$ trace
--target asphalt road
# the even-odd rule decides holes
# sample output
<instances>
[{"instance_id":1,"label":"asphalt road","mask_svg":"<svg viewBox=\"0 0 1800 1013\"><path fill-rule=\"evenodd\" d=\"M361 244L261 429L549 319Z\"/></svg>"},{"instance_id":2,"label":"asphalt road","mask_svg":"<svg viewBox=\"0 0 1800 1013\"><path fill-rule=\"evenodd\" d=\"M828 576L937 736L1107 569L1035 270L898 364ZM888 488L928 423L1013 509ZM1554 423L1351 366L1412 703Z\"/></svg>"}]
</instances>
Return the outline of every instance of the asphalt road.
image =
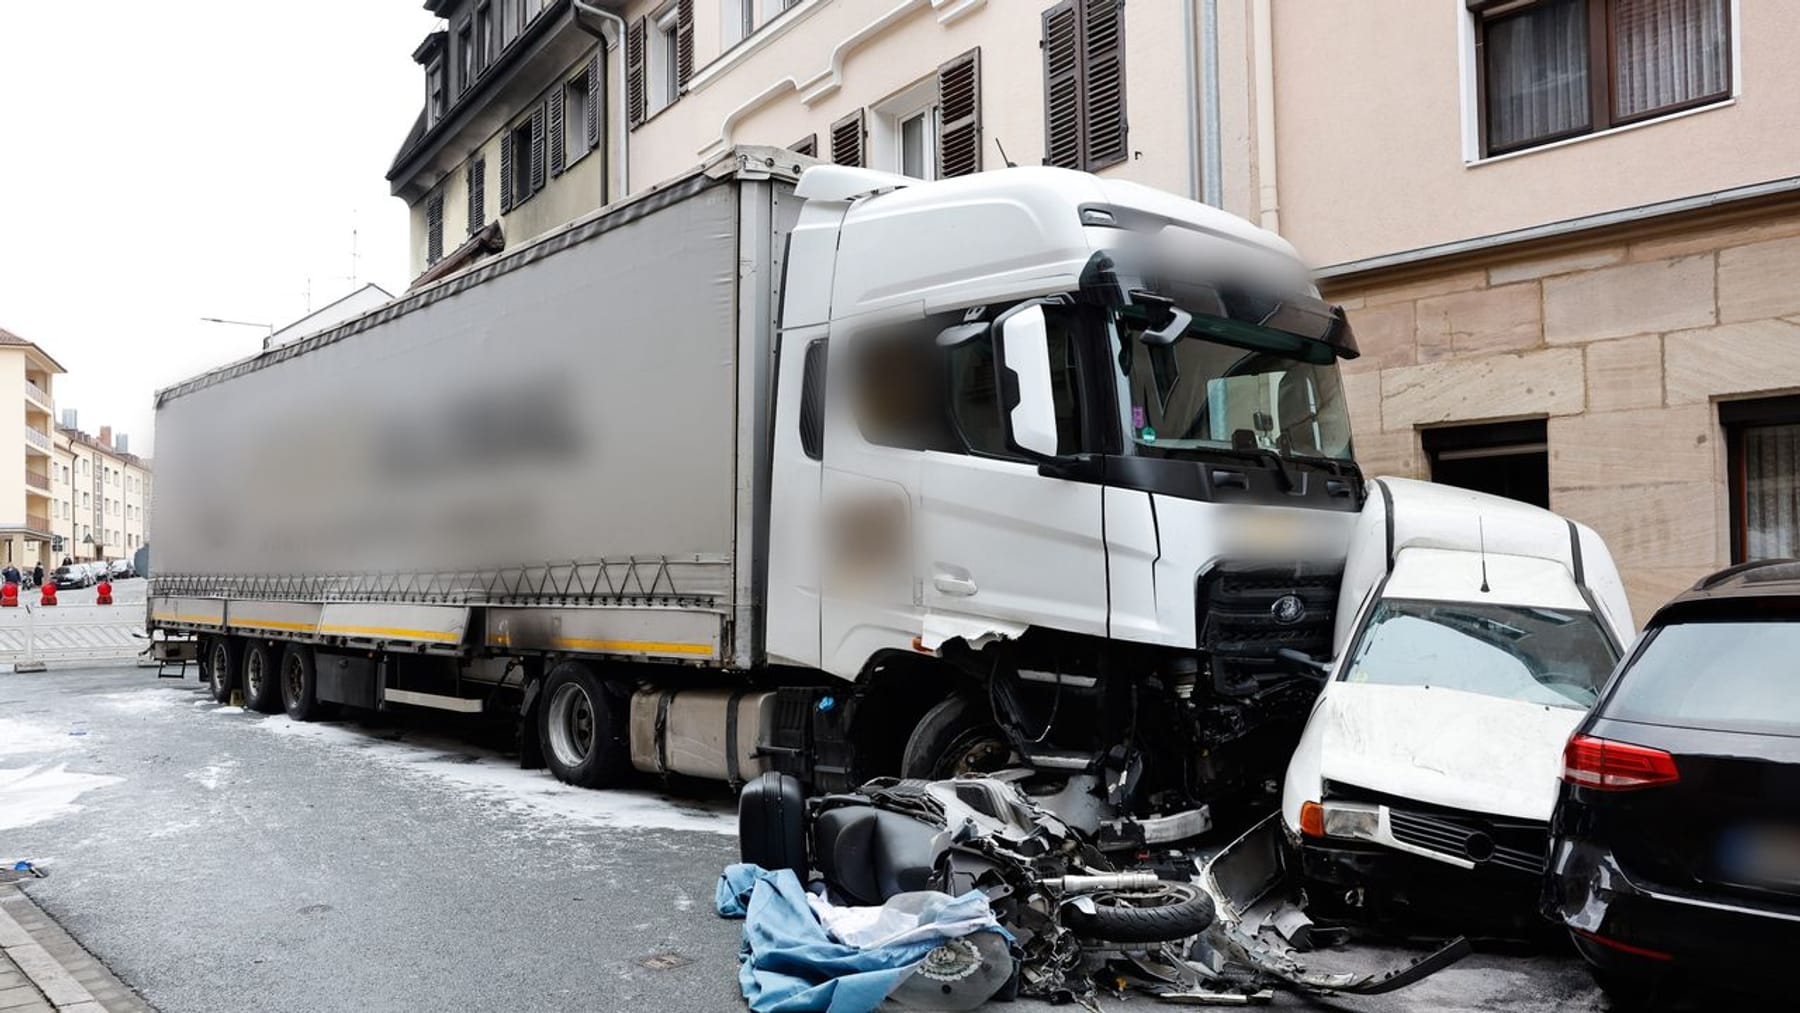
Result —
<instances>
[{"instance_id":1,"label":"asphalt road","mask_svg":"<svg viewBox=\"0 0 1800 1013\"><path fill-rule=\"evenodd\" d=\"M719 920L710 907L717 872L736 857L730 800L721 796L582 791L457 739L436 738L396 723L304 725L218 706L193 682L158 681L143 669L113 667L0 676L0 861L31 860L52 870L27 890L78 939L165 1013L256 1010L743 1010L735 979L740 924ZM1582 969L1571 958L1478 955L1409 989L1389 996L1325 1001L1282 997L1281 1007L1367 1011L1604 1010ZM1109 1010L1155 1005L1136 998L1101 1002ZM642 962L667 953L677 966L654 970Z\"/></svg>"}]
</instances>

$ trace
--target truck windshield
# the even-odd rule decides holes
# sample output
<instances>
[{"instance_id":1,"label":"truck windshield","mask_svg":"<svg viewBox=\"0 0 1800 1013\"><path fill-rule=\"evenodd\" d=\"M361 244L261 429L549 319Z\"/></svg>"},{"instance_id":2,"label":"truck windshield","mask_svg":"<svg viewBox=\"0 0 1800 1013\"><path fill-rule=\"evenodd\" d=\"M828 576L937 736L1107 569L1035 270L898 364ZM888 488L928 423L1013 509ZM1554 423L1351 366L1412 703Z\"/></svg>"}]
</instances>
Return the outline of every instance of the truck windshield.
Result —
<instances>
[{"instance_id":1,"label":"truck windshield","mask_svg":"<svg viewBox=\"0 0 1800 1013\"><path fill-rule=\"evenodd\" d=\"M1584 709L1593 705L1617 660L1616 652L1591 613L1537 607L1451 602L1385 599L1377 603L1342 677L1346 682L1443 688L1549 706Z\"/></svg>"},{"instance_id":2,"label":"truck windshield","mask_svg":"<svg viewBox=\"0 0 1800 1013\"><path fill-rule=\"evenodd\" d=\"M1143 456L1204 458L1215 451L1269 453L1292 459L1351 460L1350 425L1334 354L1328 346L1277 330L1196 314L1182 336L1169 345L1144 342L1147 313L1132 305L1116 312L1115 350L1129 452Z\"/></svg>"}]
</instances>

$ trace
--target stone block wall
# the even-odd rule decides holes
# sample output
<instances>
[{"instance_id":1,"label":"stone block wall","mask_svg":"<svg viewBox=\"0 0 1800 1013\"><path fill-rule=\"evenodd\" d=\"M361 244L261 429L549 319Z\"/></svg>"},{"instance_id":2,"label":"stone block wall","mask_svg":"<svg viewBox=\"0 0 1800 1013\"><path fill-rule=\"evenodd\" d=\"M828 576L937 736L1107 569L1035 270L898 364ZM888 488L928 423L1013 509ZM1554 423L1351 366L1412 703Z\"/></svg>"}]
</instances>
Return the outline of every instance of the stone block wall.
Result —
<instances>
[{"instance_id":1,"label":"stone block wall","mask_svg":"<svg viewBox=\"0 0 1800 1013\"><path fill-rule=\"evenodd\" d=\"M1485 266L1460 266L1394 283L1334 281L1325 296L1346 306L1364 355L1344 365L1358 457L1369 474L1429 478L1419 432L1432 426L1539 418L1547 419L1551 508L1591 525L1605 537L1622 568L1637 621L1695 579L1730 562L1727 447L1716 404L1721 400L1800 393L1800 209L1788 209L1748 221L1680 227L1665 222L1641 238L1616 237L1533 255L1512 253Z\"/></svg>"}]
</instances>

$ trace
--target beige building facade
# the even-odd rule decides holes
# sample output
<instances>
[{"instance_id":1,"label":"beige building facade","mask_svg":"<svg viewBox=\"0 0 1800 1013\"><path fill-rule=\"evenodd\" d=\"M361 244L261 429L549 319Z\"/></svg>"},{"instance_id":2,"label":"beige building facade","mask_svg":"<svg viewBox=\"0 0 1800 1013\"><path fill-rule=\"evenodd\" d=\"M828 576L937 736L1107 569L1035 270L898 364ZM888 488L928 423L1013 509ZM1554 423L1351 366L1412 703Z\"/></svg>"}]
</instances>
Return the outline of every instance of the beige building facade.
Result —
<instances>
[{"instance_id":1,"label":"beige building facade","mask_svg":"<svg viewBox=\"0 0 1800 1013\"><path fill-rule=\"evenodd\" d=\"M19 414L15 422L0 431L0 540L4 541L5 561L28 571L36 563L49 561L53 488L50 471L53 448L54 377L65 371L46 351L31 342L0 328L0 405L11 404Z\"/></svg>"},{"instance_id":2,"label":"beige building facade","mask_svg":"<svg viewBox=\"0 0 1800 1013\"><path fill-rule=\"evenodd\" d=\"M482 118L476 90L460 115L484 123L462 147L494 165L493 139L549 103L548 83L589 58L598 68L605 186L548 175L535 210L501 215L505 242L520 242L623 193L640 191L738 143L793 147L821 158L928 177L1032 163L1083 168L1205 200L1288 237L1321 272L1324 293L1347 306L1365 354L1345 367L1359 459L1371 473L1434 478L1542 503L1597 527L1618 554L1639 619L1678 588L1735 559L1800 552L1800 138L1800 22L1784 4L1745 0L1160 0L546 0L539 18L591 28L592 49L570 50L513 90L524 98ZM417 199L440 185L452 209L463 163L435 155L440 172L390 178L414 209L415 270L445 264L430 238L435 212ZM462 5L445 3L442 44L455 62ZM407 143L421 152L436 143L428 127Z\"/></svg>"},{"instance_id":3,"label":"beige building facade","mask_svg":"<svg viewBox=\"0 0 1800 1013\"><path fill-rule=\"evenodd\" d=\"M56 439L57 467L67 485L67 507L54 528L64 547L56 562L64 558L83 561L127 559L147 543L149 505L152 480L150 462L129 452L127 438L103 426L96 437L66 423L58 428ZM65 423L75 421L65 415Z\"/></svg>"}]
</instances>

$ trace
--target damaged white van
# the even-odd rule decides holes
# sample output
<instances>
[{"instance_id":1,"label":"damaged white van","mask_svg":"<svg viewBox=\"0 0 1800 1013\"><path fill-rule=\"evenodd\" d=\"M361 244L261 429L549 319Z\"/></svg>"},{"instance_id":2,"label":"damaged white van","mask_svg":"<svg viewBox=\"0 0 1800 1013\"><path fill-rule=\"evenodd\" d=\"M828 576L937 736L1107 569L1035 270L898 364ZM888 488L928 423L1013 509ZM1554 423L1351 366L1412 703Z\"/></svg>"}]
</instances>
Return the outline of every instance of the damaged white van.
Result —
<instances>
[{"instance_id":1,"label":"damaged white van","mask_svg":"<svg viewBox=\"0 0 1800 1013\"><path fill-rule=\"evenodd\" d=\"M1408 479L1377 479L1350 546L1334 632L1335 659L1286 773L1281 816L1314 902L1419 909L1451 897L1472 904L1528 907L1537 894L1565 742L1601 690L1633 633L1629 607L1614 560L1595 531L1546 510L1498 497Z\"/></svg>"}]
</instances>

